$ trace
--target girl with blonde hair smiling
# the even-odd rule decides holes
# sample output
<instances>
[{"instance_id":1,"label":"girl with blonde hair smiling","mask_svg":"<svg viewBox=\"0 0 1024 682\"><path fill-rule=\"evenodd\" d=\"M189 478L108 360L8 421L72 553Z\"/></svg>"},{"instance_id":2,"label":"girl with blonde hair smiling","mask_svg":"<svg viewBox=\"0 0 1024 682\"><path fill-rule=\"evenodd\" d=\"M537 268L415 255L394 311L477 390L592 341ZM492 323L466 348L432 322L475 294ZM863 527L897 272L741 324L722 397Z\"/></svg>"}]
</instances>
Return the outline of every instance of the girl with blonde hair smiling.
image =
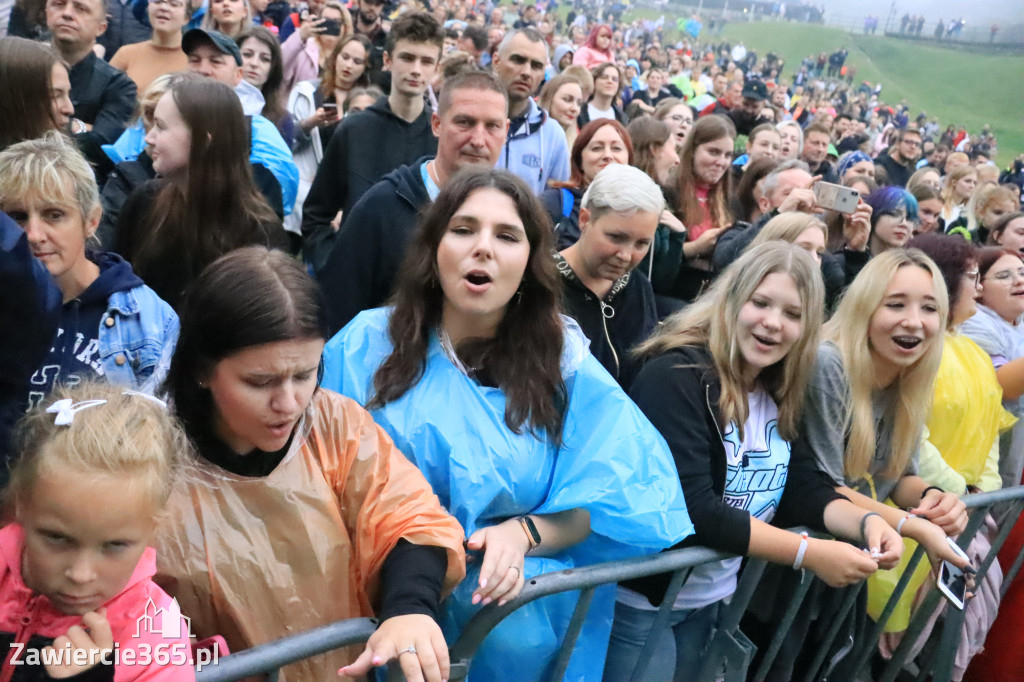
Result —
<instances>
[{"instance_id":1,"label":"girl with blonde hair smiling","mask_svg":"<svg viewBox=\"0 0 1024 682\"><path fill-rule=\"evenodd\" d=\"M777 241L753 246L723 273L705 294L671 318L636 352L648 361L632 384L631 397L670 444L696 534L685 542L810 570L832 586L847 586L898 560L903 546L895 532L882 520L842 498L806 454L793 449L822 319L824 289L818 267L803 249ZM734 592L741 559L737 557L698 566L675 597L669 630L657 644L643 680L680 680L699 671L705 645L718 619L719 604ZM627 582L620 588L604 680L628 679L639 659L669 579L669 574ZM807 539L773 524L807 524L866 544L872 555L842 541Z\"/></svg>"}]
</instances>

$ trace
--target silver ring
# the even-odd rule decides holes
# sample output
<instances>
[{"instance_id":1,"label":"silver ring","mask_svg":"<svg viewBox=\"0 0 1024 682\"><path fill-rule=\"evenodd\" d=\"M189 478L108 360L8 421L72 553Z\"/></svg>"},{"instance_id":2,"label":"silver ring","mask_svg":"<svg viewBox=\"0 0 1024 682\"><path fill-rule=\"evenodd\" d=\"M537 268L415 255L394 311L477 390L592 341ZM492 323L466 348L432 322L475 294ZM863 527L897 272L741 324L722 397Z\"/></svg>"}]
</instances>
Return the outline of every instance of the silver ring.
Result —
<instances>
[{"instance_id":1,"label":"silver ring","mask_svg":"<svg viewBox=\"0 0 1024 682\"><path fill-rule=\"evenodd\" d=\"M399 656L403 654L408 653L416 654L417 652L415 646L411 645L405 649L399 651L397 655Z\"/></svg>"},{"instance_id":2,"label":"silver ring","mask_svg":"<svg viewBox=\"0 0 1024 682\"><path fill-rule=\"evenodd\" d=\"M509 566L510 570L514 570L517 572L517 576L516 581L518 581L522 574L519 568L513 565L514 566Z\"/></svg>"}]
</instances>

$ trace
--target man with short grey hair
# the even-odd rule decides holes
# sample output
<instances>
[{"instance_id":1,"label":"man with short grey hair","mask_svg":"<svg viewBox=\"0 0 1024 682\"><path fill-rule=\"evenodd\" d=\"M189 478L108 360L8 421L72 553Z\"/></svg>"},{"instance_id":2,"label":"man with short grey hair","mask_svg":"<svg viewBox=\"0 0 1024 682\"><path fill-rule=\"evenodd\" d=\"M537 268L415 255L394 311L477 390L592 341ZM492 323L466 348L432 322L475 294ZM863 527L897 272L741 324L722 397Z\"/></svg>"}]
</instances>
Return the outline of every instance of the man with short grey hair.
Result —
<instances>
[{"instance_id":1,"label":"man with short grey hair","mask_svg":"<svg viewBox=\"0 0 1024 682\"><path fill-rule=\"evenodd\" d=\"M547 59L547 47L540 33L532 28L522 28L509 33L500 44L493 58L493 72L506 88L509 96L509 117L511 121L508 138L496 167L508 170L522 178L538 196L551 180L564 181L570 176L569 151L565 134L560 125L537 105L533 97L544 76Z\"/></svg>"}]
</instances>

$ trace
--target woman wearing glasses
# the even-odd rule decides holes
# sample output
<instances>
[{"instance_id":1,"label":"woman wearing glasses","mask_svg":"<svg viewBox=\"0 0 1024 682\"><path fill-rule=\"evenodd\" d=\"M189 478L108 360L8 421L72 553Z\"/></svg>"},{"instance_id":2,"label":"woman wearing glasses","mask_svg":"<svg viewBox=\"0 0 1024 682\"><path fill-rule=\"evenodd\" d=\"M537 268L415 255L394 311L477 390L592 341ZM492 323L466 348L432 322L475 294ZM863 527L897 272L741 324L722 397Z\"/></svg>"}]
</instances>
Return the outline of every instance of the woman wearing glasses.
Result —
<instances>
[{"instance_id":1,"label":"woman wearing glasses","mask_svg":"<svg viewBox=\"0 0 1024 682\"><path fill-rule=\"evenodd\" d=\"M123 71L135 82L140 94L159 76L187 69L187 57L181 48L183 27L187 24L192 12L191 4L186 0L150 0L147 9L148 18L153 30L151 40L123 46L111 58L110 64Z\"/></svg>"}]
</instances>

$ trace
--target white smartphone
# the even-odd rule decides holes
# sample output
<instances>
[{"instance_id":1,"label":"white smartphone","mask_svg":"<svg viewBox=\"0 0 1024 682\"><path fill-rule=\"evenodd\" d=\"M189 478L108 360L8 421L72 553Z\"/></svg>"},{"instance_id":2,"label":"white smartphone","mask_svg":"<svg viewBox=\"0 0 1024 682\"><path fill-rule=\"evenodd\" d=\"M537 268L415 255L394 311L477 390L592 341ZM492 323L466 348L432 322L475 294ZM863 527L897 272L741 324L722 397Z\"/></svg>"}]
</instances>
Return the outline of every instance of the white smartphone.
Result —
<instances>
[{"instance_id":1,"label":"white smartphone","mask_svg":"<svg viewBox=\"0 0 1024 682\"><path fill-rule=\"evenodd\" d=\"M847 214L851 214L856 210L859 197L859 193L854 189L835 184L819 181L812 186L816 202L820 207L837 211Z\"/></svg>"},{"instance_id":2,"label":"white smartphone","mask_svg":"<svg viewBox=\"0 0 1024 682\"><path fill-rule=\"evenodd\" d=\"M966 602L967 584L966 575L962 569L944 560L941 564L936 582L939 590L957 609L963 610ZM947 542L959 556L968 559L966 554L951 538L947 538Z\"/></svg>"}]
</instances>

